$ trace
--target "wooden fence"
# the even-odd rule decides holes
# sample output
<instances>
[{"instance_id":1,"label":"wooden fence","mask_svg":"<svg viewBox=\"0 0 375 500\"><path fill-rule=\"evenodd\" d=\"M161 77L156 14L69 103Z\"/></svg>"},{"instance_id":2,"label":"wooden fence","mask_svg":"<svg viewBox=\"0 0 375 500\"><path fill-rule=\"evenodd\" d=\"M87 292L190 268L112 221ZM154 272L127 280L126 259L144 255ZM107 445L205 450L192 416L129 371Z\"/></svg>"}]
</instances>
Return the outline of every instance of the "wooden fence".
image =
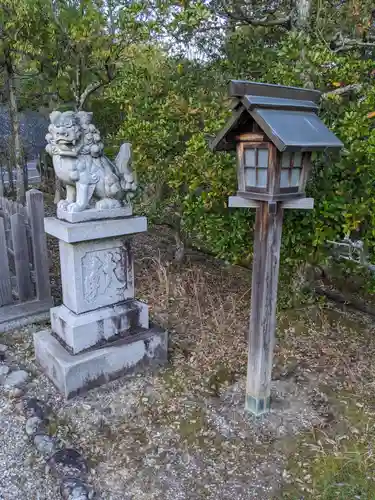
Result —
<instances>
[{"instance_id":1,"label":"wooden fence","mask_svg":"<svg viewBox=\"0 0 375 500\"><path fill-rule=\"evenodd\" d=\"M9 160L4 154L0 154L0 197L4 197L9 193L14 193L17 182L17 172L15 168L11 168ZM29 158L25 157L23 168L23 182L25 191L33 185L40 184L41 180L41 174L38 170L40 162L39 158Z\"/></svg>"},{"instance_id":2,"label":"wooden fence","mask_svg":"<svg viewBox=\"0 0 375 500\"><path fill-rule=\"evenodd\" d=\"M42 315L48 311L52 305L50 289L48 265L49 261L44 228L44 208L43 195L40 191L33 189L26 192L26 207L4 197L0 197L0 331L4 331L15 323L26 324L31 321L33 317Z\"/></svg>"}]
</instances>

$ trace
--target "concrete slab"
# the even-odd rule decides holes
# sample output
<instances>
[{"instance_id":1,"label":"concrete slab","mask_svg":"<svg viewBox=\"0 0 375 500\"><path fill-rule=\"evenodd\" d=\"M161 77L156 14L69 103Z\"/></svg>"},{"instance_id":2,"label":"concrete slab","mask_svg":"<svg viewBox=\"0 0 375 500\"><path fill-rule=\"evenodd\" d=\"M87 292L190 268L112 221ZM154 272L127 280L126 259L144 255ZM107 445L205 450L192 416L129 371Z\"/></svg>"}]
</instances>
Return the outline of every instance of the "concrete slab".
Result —
<instances>
[{"instance_id":1,"label":"concrete slab","mask_svg":"<svg viewBox=\"0 0 375 500\"><path fill-rule=\"evenodd\" d=\"M127 205L121 208L109 209L105 209L101 210L94 208L87 209L81 212L69 212L60 208L57 208L57 218L72 223L77 223L89 221L93 221L106 219L110 219L123 218L128 217L132 215L132 205Z\"/></svg>"},{"instance_id":2,"label":"concrete slab","mask_svg":"<svg viewBox=\"0 0 375 500\"><path fill-rule=\"evenodd\" d=\"M34 300L26 302L17 303L0 307L0 332L4 332L30 324L48 319L50 308L54 306L52 298L48 298L43 300Z\"/></svg>"},{"instance_id":3,"label":"concrete slab","mask_svg":"<svg viewBox=\"0 0 375 500\"><path fill-rule=\"evenodd\" d=\"M147 217L132 217L112 219L108 219L101 221L95 220L77 223L72 223L53 217L44 219L45 232L67 243L74 243L102 239L123 236L147 231Z\"/></svg>"},{"instance_id":4,"label":"concrete slab","mask_svg":"<svg viewBox=\"0 0 375 500\"><path fill-rule=\"evenodd\" d=\"M140 329L149 329L148 307L144 302L130 300L123 303L112 306L106 307L78 315L73 312L63 305L51 309L51 327L54 335L58 337L71 354L77 354L92 347L98 347L111 340L127 335Z\"/></svg>"},{"instance_id":5,"label":"concrete slab","mask_svg":"<svg viewBox=\"0 0 375 500\"><path fill-rule=\"evenodd\" d=\"M125 375L143 370L147 367L154 367L167 363L168 333L157 326L136 335L110 343L104 347L73 356L53 337L50 330L45 330L34 334L34 344L36 360L44 371L66 398L71 398L88 390Z\"/></svg>"}]
</instances>

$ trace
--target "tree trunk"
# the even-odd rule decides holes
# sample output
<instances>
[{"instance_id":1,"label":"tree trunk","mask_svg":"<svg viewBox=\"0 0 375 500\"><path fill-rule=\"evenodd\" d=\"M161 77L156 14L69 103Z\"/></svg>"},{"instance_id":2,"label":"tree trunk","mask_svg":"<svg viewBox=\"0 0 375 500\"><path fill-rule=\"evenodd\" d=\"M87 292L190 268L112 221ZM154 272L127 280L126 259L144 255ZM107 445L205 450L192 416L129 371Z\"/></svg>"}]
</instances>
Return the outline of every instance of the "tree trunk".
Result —
<instances>
[{"instance_id":1,"label":"tree trunk","mask_svg":"<svg viewBox=\"0 0 375 500\"><path fill-rule=\"evenodd\" d=\"M293 30L301 32L302 31L307 34L310 28L310 20L312 9L312 0L295 0L294 9L294 13L292 21L293 23ZM301 79L303 83L306 88L313 88L314 84L309 69L305 69L301 74ZM301 49L300 57L303 65L307 65L306 58L306 48L304 45Z\"/></svg>"},{"instance_id":2,"label":"tree trunk","mask_svg":"<svg viewBox=\"0 0 375 500\"><path fill-rule=\"evenodd\" d=\"M8 183L8 192L13 193L14 191L13 171L13 162L12 157L9 150L8 154L9 153L7 157L7 163Z\"/></svg>"},{"instance_id":3,"label":"tree trunk","mask_svg":"<svg viewBox=\"0 0 375 500\"><path fill-rule=\"evenodd\" d=\"M5 193L4 185L3 168L2 161L2 157L0 157L0 197L4 197Z\"/></svg>"},{"instance_id":4,"label":"tree trunk","mask_svg":"<svg viewBox=\"0 0 375 500\"><path fill-rule=\"evenodd\" d=\"M27 161L27 157L25 154L24 158L23 167L23 171L24 189L24 193L26 193L28 189L29 185L29 175Z\"/></svg>"},{"instance_id":5,"label":"tree trunk","mask_svg":"<svg viewBox=\"0 0 375 500\"><path fill-rule=\"evenodd\" d=\"M312 0L295 0L294 26L298 30L303 30L307 29L309 24L312 8Z\"/></svg>"},{"instance_id":6,"label":"tree trunk","mask_svg":"<svg viewBox=\"0 0 375 500\"><path fill-rule=\"evenodd\" d=\"M7 49L5 52L5 74L9 103L9 112L11 124L11 148L10 155L12 168L16 168L17 177L16 184L17 201L21 203L25 202L24 170L24 156L22 150L22 145L20 133L20 127L16 93L15 75L11 55Z\"/></svg>"},{"instance_id":7,"label":"tree trunk","mask_svg":"<svg viewBox=\"0 0 375 500\"><path fill-rule=\"evenodd\" d=\"M185 255L185 246L184 241L182 236L181 225L181 219L182 218L178 217L175 224L173 229L175 241L176 243L176 249L174 253L174 259L176 263L180 264L184 261Z\"/></svg>"},{"instance_id":8,"label":"tree trunk","mask_svg":"<svg viewBox=\"0 0 375 500\"><path fill-rule=\"evenodd\" d=\"M114 7L112 1L113 0L107 0L107 6L109 22L109 28L112 36L115 37L115 31L114 12Z\"/></svg>"}]
</instances>

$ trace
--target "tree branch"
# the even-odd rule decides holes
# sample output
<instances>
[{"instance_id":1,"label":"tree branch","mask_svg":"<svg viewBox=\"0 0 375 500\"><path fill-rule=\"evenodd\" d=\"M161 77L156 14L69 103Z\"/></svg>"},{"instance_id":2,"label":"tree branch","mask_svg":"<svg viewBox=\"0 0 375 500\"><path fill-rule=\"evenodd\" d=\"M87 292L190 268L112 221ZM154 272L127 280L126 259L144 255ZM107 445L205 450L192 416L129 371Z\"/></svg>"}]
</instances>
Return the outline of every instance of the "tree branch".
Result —
<instances>
[{"instance_id":1,"label":"tree branch","mask_svg":"<svg viewBox=\"0 0 375 500\"><path fill-rule=\"evenodd\" d=\"M88 85L81 95L80 95L78 103L78 111L82 110L85 103L89 96L100 88L110 83L109 81L105 82L106 81L97 81Z\"/></svg>"},{"instance_id":2,"label":"tree branch","mask_svg":"<svg viewBox=\"0 0 375 500\"><path fill-rule=\"evenodd\" d=\"M75 82L74 97L76 102L76 106L79 110L82 109L80 104L82 96L81 91L81 71L80 60L79 60L76 66L75 73Z\"/></svg>"},{"instance_id":3,"label":"tree branch","mask_svg":"<svg viewBox=\"0 0 375 500\"><path fill-rule=\"evenodd\" d=\"M330 43L331 48L334 53L345 52L359 48L368 48L375 47L375 41L363 41L356 39L345 38L341 33L337 33Z\"/></svg>"},{"instance_id":4,"label":"tree branch","mask_svg":"<svg viewBox=\"0 0 375 500\"><path fill-rule=\"evenodd\" d=\"M14 71L15 75L19 78L17 79L24 79L37 78L39 75L40 77L40 71L39 71L32 73L19 73L18 71Z\"/></svg>"},{"instance_id":5,"label":"tree branch","mask_svg":"<svg viewBox=\"0 0 375 500\"><path fill-rule=\"evenodd\" d=\"M375 48L375 42L362 42L354 40L347 40L344 45L341 46L333 50L334 53L344 52L359 48Z\"/></svg>"},{"instance_id":6,"label":"tree branch","mask_svg":"<svg viewBox=\"0 0 375 500\"><path fill-rule=\"evenodd\" d=\"M72 49L73 47L71 41L67 32L63 25L61 23L59 19L59 15L58 8L56 4L55 0L51 0L51 8L55 26L59 29L60 32L63 36L65 40L64 40L68 47Z\"/></svg>"},{"instance_id":7,"label":"tree branch","mask_svg":"<svg viewBox=\"0 0 375 500\"><path fill-rule=\"evenodd\" d=\"M233 20L247 25L256 26L270 27L275 26L289 26L291 21L291 14L284 16L278 17L274 17L274 10L267 12L267 14L262 17L250 16L244 13L242 9L239 9L235 12L228 9L221 3L221 12L218 13Z\"/></svg>"},{"instance_id":8,"label":"tree branch","mask_svg":"<svg viewBox=\"0 0 375 500\"><path fill-rule=\"evenodd\" d=\"M328 92L322 94L322 99L326 99L333 95L343 95L347 94L351 92L356 92L360 91L363 87L363 84L351 84L346 86L338 88L332 91L328 91Z\"/></svg>"}]
</instances>

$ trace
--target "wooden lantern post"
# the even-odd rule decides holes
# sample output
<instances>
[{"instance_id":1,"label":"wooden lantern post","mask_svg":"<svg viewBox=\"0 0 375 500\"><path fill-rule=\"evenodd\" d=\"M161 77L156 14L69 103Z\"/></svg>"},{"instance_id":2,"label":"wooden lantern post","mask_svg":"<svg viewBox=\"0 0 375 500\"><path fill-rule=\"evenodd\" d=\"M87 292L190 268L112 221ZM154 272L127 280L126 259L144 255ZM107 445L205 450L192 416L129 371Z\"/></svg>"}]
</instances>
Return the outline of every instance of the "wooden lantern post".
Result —
<instances>
[{"instance_id":1,"label":"wooden lantern post","mask_svg":"<svg viewBox=\"0 0 375 500\"><path fill-rule=\"evenodd\" d=\"M339 150L344 145L325 126L317 116L320 93L314 90L255 83L232 81L230 85L230 94L235 100L232 110L232 116L224 128L211 143L213 151L228 150L237 150L238 162L238 195L229 198L229 208L256 208L254 243L250 325L248 341L248 365L245 409L257 416L266 413L270 410L271 380L275 339L277 295L283 215L285 209L313 209L314 199L305 197L305 187L310 171L310 159L312 151Z\"/></svg>"},{"instance_id":2,"label":"wooden lantern post","mask_svg":"<svg viewBox=\"0 0 375 500\"><path fill-rule=\"evenodd\" d=\"M308 198L283 202L272 202L248 200L237 196L229 197L229 207L238 208L256 208L256 216L254 236L251 305L250 324L248 340L248 361L245 409L256 415L260 415L269 411L270 405L271 379L273 360L273 353L275 341L277 296L282 228L284 209L312 209L314 205L314 199Z\"/></svg>"}]
</instances>

